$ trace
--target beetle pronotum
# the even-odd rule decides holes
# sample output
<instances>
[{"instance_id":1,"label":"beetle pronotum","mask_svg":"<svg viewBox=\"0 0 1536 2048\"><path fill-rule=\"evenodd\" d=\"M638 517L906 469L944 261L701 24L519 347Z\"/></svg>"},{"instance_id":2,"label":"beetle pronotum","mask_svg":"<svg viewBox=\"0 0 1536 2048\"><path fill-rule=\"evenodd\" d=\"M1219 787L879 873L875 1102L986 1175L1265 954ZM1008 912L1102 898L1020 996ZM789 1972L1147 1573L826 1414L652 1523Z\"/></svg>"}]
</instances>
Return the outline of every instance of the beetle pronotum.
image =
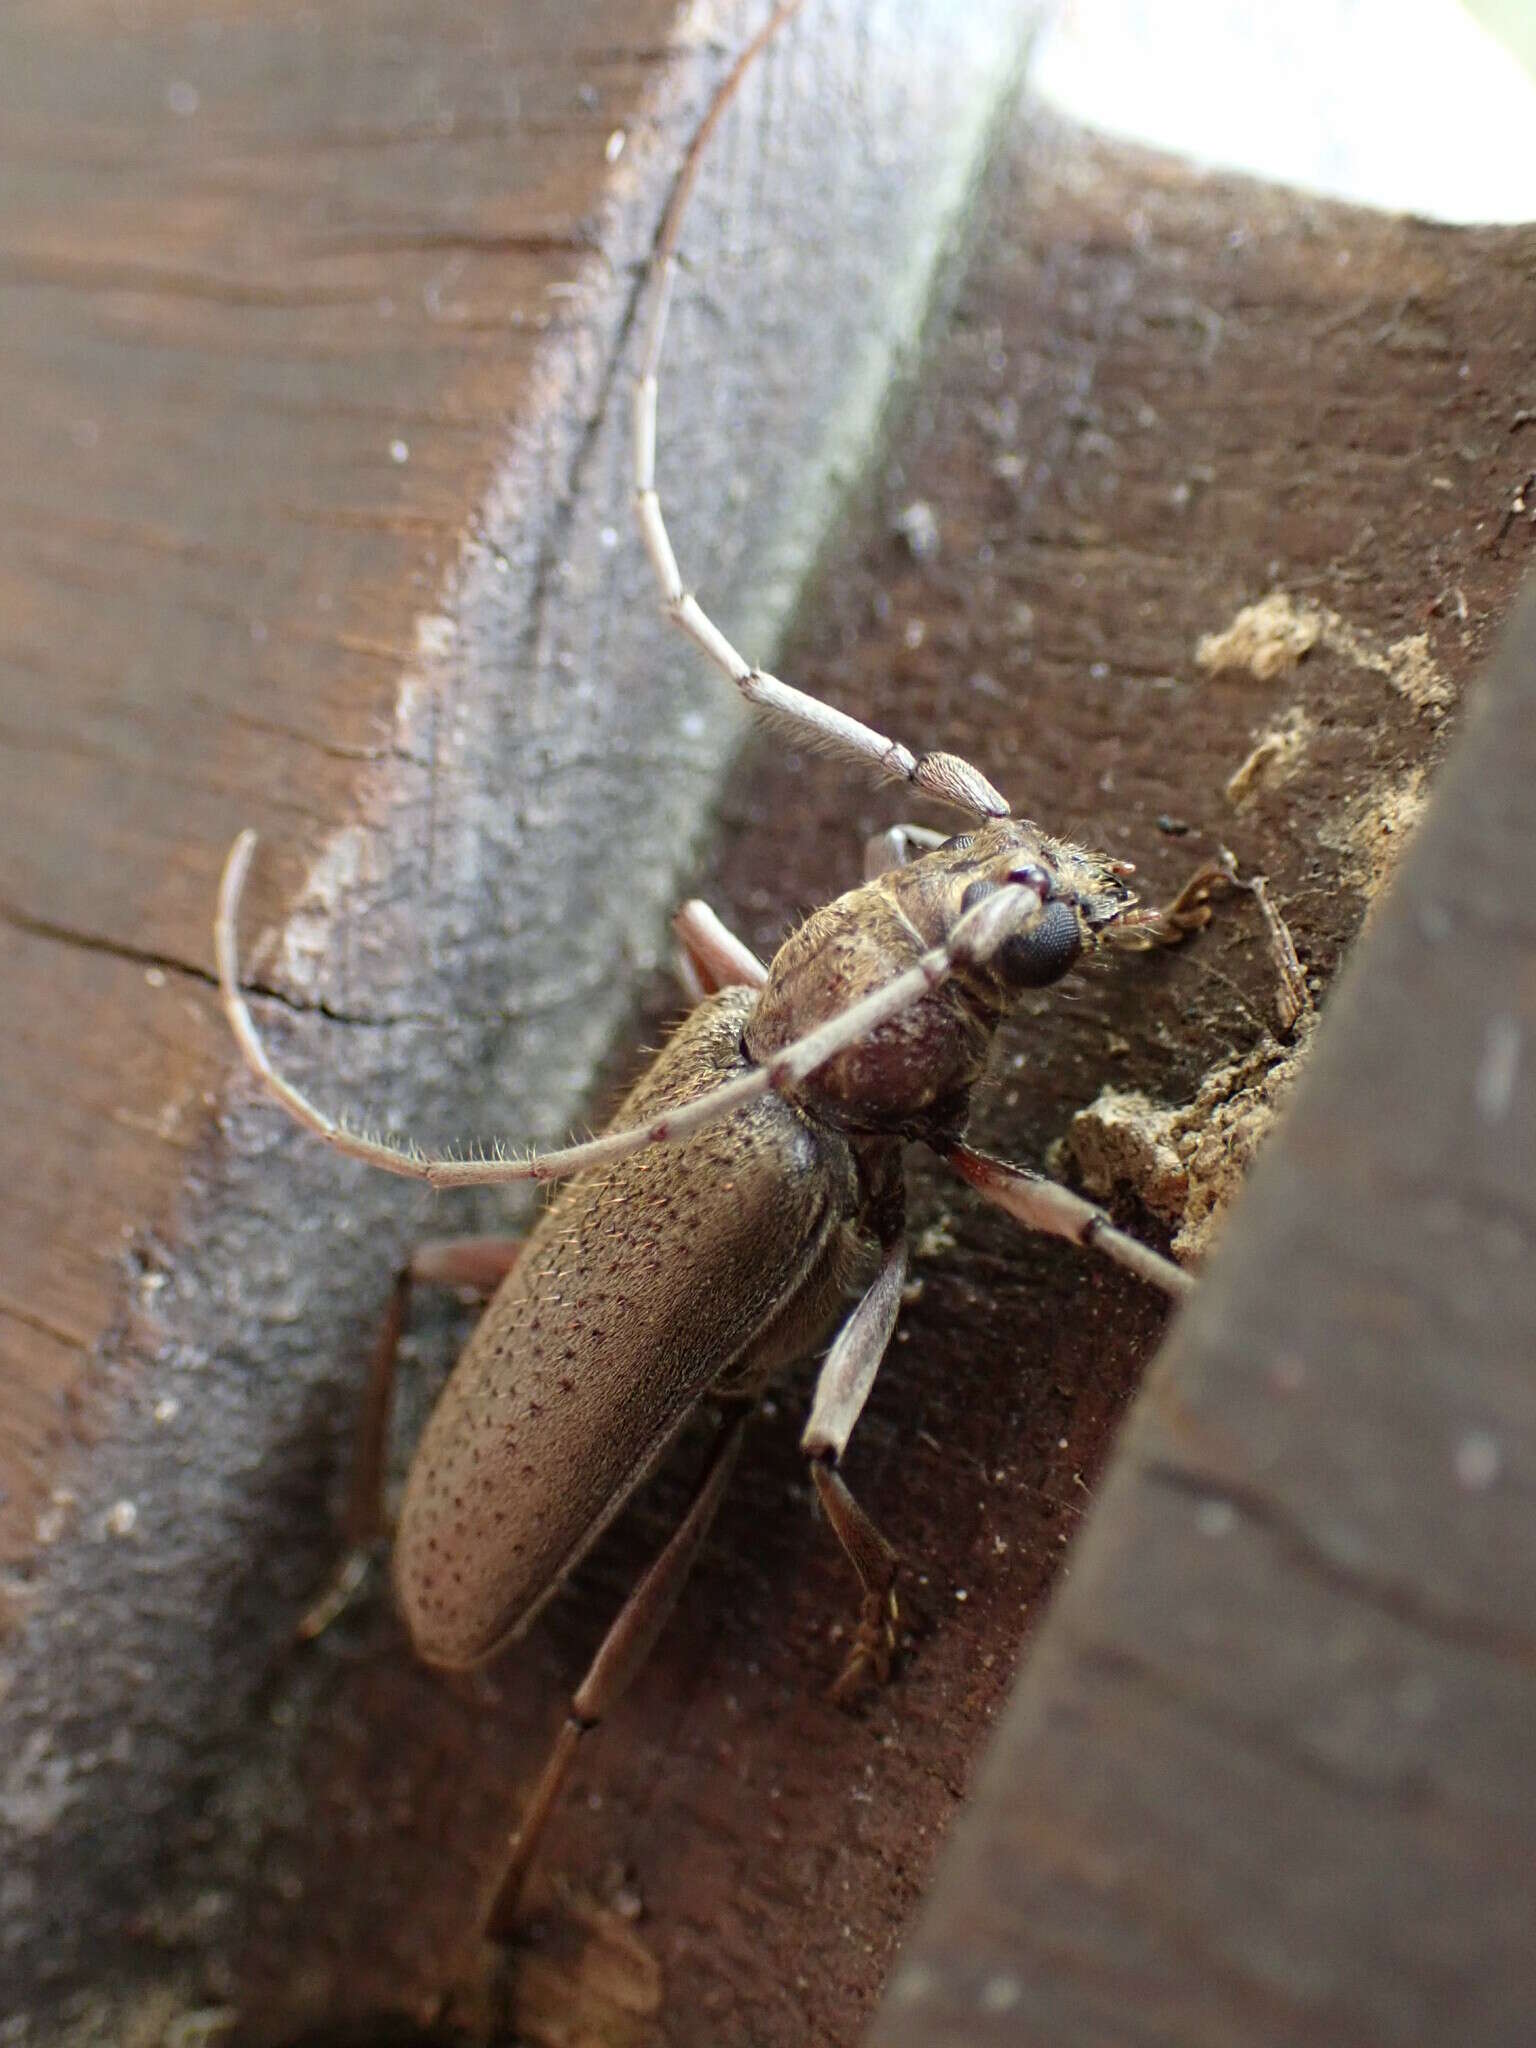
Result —
<instances>
[{"instance_id":1,"label":"beetle pronotum","mask_svg":"<svg viewBox=\"0 0 1536 2048\"><path fill-rule=\"evenodd\" d=\"M943 751L920 754L747 663L684 587L655 486L657 374L681 224L705 145L748 65L800 3L784 0L726 77L689 148L659 233L634 411L635 515L669 615L759 712L795 740L950 807L968 821L955 837L900 824L869 844L863 885L813 914L765 966L702 903L688 903L675 922L698 1002L600 1137L537 1157L441 1158L356 1135L310 1102L270 1064L240 989L235 924L255 836L236 839L221 887L214 935L225 1007L248 1066L281 1107L342 1154L441 1187L559 1179L566 1184L523 1245L480 1239L426 1246L399 1278L378 1352L351 1533L359 1543L374 1534L390 1369L411 1282L431 1279L497 1288L427 1427L411 1468L395 1541L395 1588L417 1652L449 1669L480 1665L525 1628L707 1399L724 1413L702 1482L680 1526L621 1608L589 1668L479 1916L482 1930L503 1929L581 1737L612 1706L660 1631L719 1504L753 1403L779 1374L814 1349L852 1291L859 1295L821 1366L803 1441L821 1506L861 1584L861 1618L835 1691L843 1698L888 1672L897 1632L896 1555L854 1500L837 1468L895 1326L907 1264L901 1160L906 1142L925 1140L979 1192L1027 1225L1097 1248L1174 1297L1192 1282L1065 1187L973 1151L962 1135L996 1028L1023 994L1057 980L1094 947L1175 942L1207 920L1212 889L1233 879L1229 863L1205 867L1165 909L1138 909L1124 864L1051 835L1017 815L978 768Z\"/></svg>"}]
</instances>

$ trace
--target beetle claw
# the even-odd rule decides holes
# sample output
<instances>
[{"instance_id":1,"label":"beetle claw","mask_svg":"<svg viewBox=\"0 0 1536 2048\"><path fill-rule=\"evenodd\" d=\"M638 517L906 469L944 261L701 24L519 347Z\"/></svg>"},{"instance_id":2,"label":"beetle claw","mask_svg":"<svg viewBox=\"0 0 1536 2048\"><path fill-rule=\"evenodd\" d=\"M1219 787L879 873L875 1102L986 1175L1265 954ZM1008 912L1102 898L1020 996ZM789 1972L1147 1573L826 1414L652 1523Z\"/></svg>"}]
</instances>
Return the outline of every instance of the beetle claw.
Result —
<instances>
[{"instance_id":1,"label":"beetle claw","mask_svg":"<svg viewBox=\"0 0 1536 2048\"><path fill-rule=\"evenodd\" d=\"M829 1696L838 1706L852 1706L871 1684L883 1685L890 1680L897 1644L900 1609L894 1588L869 1593L863 1601L858 1629L840 1674L829 1689Z\"/></svg>"}]
</instances>

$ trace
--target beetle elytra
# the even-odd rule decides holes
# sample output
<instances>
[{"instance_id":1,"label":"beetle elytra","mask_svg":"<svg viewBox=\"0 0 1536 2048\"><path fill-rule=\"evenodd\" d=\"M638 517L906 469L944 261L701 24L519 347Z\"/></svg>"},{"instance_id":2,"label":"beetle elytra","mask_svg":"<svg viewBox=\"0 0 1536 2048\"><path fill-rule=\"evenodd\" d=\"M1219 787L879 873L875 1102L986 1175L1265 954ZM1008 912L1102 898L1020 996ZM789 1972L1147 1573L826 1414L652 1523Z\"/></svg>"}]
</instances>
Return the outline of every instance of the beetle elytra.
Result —
<instances>
[{"instance_id":1,"label":"beetle elytra","mask_svg":"<svg viewBox=\"0 0 1536 2048\"><path fill-rule=\"evenodd\" d=\"M700 903L686 906L676 925L699 1001L600 1137L537 1157L437 1158L353 1134L302 1095L271 1066L240 988L235 921L255 839L242 833L227 862L214 931L226 1011L249 1066L278 1104L341 1153L439 1187L550 1179L566 1183L521 1248L486 1240L427 1248L401 1278L382 1343L353 1535L371 1534L388 1371L411 1280L500 1281L416 1452L395 1538L394 1586L416 1648L430 1662L458 1670L482 1663L523 1631L705 1402L723 1411L705 1474L681 1525L624 1604L575 1694L563 1729L478 1916L485 1932L504 1928L582 1735L611 1708L664 1623L723 1494L751 1406L784 1370L816 1349L851 1294L857 1297L821 1367L803 1441L822 1508L860 1583L860 1621L836 1688L842 1697L887 1674L897 1637L896 1555L855 1501L837 1468L895 1326L906 1270L901 1160L907 1142L926 1141L984 1196L1026 1224L1098 1249L1172 1296L1190 1279L1065 1187L974 1151L963 1135L996 1028L1024 994L1056 981L1096 948L1174 943L1207 921L1211 892L1234 879L1227 863L1204 867L1167 907L1139 908L1124 865L1018 818L984 773L951 753L914 751L746 662L683 585L655 488L657 374L681 224L702 151L747 65L799 4L785 0L727 77L688 150L661 230L634 418L636 518L669 615L761 714L792 738L959 813L955 836L898 824L869 845L863 884L812 915L765 966Z\"/></svg>"}]
</instances>

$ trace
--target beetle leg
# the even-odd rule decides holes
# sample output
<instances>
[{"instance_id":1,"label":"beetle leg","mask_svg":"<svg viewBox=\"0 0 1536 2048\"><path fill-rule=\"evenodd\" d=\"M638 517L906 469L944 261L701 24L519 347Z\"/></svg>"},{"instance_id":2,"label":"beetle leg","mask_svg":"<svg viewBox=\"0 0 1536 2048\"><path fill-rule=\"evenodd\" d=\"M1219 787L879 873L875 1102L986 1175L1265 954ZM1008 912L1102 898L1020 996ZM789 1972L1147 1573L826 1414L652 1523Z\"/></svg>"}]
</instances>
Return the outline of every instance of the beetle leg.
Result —
<instances>
[{"instance_id":1,"label":"beetle leg","mask_svg":"<svg viewBox=\"0 0 1536 2048\"><path fill-rule=\"evenodd\" d=\"M763 987L769 971L760 959L723 922L705 901L691 898L673 917L673 929L681 947L684 985L693 1004L727 986Z\"/></svg>"},{"instance_id":2,"label":"beetle leg","mask_svg":"<svg viewBox=\"0 0 1536 2048\"><path fill-rule=\"evenodd\" d=\"M683 1520L625 1601L571 1699L567 1715L508 1846L506 1857L479 1917L478 1928L483 1938L499 1938L510 1928L541 1835L557 1803L583 1736L613 1708L649 1655L675 1605L724 1496L750 1411L731 1416L721 1427L703 1477Z\"/></svg>"},{"instance_id":3,"label":"beetle leg","mask_svg":"<svg viewBox=\"0 0 1536 2048\"><path fill-rule=\"evenodd\" d=\"M1196 1285L1192 1276L1168 1259L1116 1227L1102 1209L1050 1178L987 1156L958 1141L942 1149L941 1155L969 1184L1027 1228L1062 1237L1082 1247L1100 1251L1177 1301L1191 1293Z\"/></svg>"},{"instance_id":4,"label":"beetle leg","mask_svg":"<svg viewBox=\"0 0 1536 2048\"><path fill-rule=\"evenodd\" d=\"M1160 906L1141 906L1127 911L1103 931L1102 937L1112 945L1131 950L1147 950L1155 946L1177 945L1211 921L1211 899L1214 893L1247 886L1238 880L1232 856L1224 851L1220 857L1199 867L1169 902Z\"/></svg>"},{"instance_id":5,"label":"beetle leg","mask_svg":"<svg viewBox=\"0 0 1536 2048\"><path fill-rule=\"evenodd\" d=\"M1270 897L1265 875L1255 875L1241 880L1233 872L1232 885L1254 896L1263 919L1276 978L1276 1013L1280 1036L1288 1040L1296 1027L1313 1009L1310 990L1289 928Z\"/></svg>"},{"instance_id":6,"label":"beetle leg","mask_svg":"<svg viewBox=\"0 0 1536 2048\"><path fill-rule=\"evenodd\" d=\"M397 1272L369 1364L359 1419L345 1524L347 1547L330 1581L299 1622L297 1633L302 1640L314 1640L340 1616L362 1583L376 1547L389 1534L384 1499L388 1435L399 1346L414 1286L431 1285L470 1289L483 1294L492 1293L515 1263L523 1245L520 1237L471 1237L424 1241Z\"/></svg>"},{"instance_id":7,"label":"beetle leg","mask_svg":"<svg viewBox=\"0 0 1536 2048\"><path fill-rule=\"evenodd\" d=\"M870 1391L897 1321L908 1262L900 1203L885 1220L887 1241L877 1276L843 1326L817 1377L811 1413L800 1443L812 1462L812 1475L824 1515L858 1577L863 1594L859 1626L844 1666L830 1692L840 1705L852 1699L870 1678L883 1683L889 1676L899 1617L895 1583L899 1558L851 1494L836 1467Z\"/></svg>"},{"instance_id":8,"label":"beetle leg","mask_svg":"<svg viewBox=\"0 0 1536 2048\"><path fill-rule=\"evenodd\" d=\"M871 1389L897 1319L907 1267L907 1246L902 1235L888 1241L877 1275L841 1329L818 1374L810 1417L801 1438L801 1449L813 1460L839 1461Z\"/></svg>"},{"instance_id":9,"label":"beetle leg","mask_svg":"<svg viewBox=\"0 0 1536 2048\"><path fill-rule=\"evenodd\" d=\"M817 1459L811 1469L822 1511L859 1579L864 1594L858 1628L841 1671L830 1689L830 1697L839 1705L850 1703L871 1679L880 1684L889 1679L900 1615L895 1585L899 1561L897 1553L856 1500L835 1468L826 1459Z\"/></svg>"},{"instance_id":10,"label":"beetle leg","mask_svg":"<svg viewBox=\"0 0 1536 2048\"><path fill-rule=\"evenodd\" d=\"M945 843L946 835L932 828L910 824L898 824L866 840L864 849L863 870L865 882L871 881L892 870L906 865L923 854L934 850Z\"/></svg>"},{"instance_id":11,"label":"beetle leg","mask_svg":"<svg viewBox=\"0 0 1536 2048\"><path fill-rule=\"evenodd\" d=\"M1263 919L1277 983L1276 1010L1281 1038L1289 1038L1299 1021L1313 1009L1310 991L1289 928L1269 896L1266 876L1240 877L1233 856L1223 847L1217 858L1196 871L1167 906L1131 909L1101 935L1110 943L1131 950L1144 950L1156 945L1174 945L1209 922L1211 895L1221 889L1239 890L1254 897Z\"/></svg>"}]
</instances>

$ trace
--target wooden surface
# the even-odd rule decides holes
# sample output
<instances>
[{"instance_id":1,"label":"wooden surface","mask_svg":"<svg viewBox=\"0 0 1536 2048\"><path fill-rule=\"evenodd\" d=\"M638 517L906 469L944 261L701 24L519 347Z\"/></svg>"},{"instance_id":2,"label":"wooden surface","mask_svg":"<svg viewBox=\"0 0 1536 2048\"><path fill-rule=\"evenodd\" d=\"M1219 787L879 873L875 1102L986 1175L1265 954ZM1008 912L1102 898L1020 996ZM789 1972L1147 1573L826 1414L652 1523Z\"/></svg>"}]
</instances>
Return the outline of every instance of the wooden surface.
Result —
<instances>
[{"instance_id":1,"label":"wooden surface","mask_svg":"<svg viewBox=\"0 0 1536 2048\"><path fill-rule=\"evenodd\" d=\"M1044 1626L871 2042L883 2048L1045 2041L1201 2048L1414 2048L1527 2043L1536 1995L1536 1815L1529 1751L1536 1706L1536 1544L1529 1507L1536 1464L1536 1105L1530 1054L1536 1023L1536 816L1536 594L1522 603L1399 878L1341 987L1287 1126L1260 1166L1222 1256L1141 1393L1065 1589Z\"/></svg>"},{"instance_id":2,"label":"wooden surface","mask_svg":"<svg viewBox=\"0 0 1536 2048\"><path fill-rule=\"evenodd\" d=\"M1027 116L1013 132L975 220L971 262L913 399L783 661L785 673L918 742L942 734L1035 813L1138 859L1151 891L1168 890L1218 838L1270 875L1322 995L1392 857L1420 775L1440 757L1448 717L1412 702L1379 670L1322 645L1277 678L1202 671L1194 647L1277 584L1348 619L1371 654L1421 634L1453 695L1477 672L1530 554L1530 528L1501 529L1518 466L1530 237L1448 233L1193 175L1156 158L1096 145ZM920 1161L911 1186L920 1285L848 1456L849 1479L904 1554L910 1634L900 1679L856 1718L825 1701L851 1611L845 1567L809 1511L797 1440L804 1382L753 1433L709 1554L634 1695L583 1757L549 1864L590 1915L546 1898L512 1963L515 2034L702 2048L856 2041L898 1955L1037 1615L1163 1316L1143 1290L1061 1248L1029 1243ZM310 1737L289 1798L262 1838L267 1883L237 1981L251 2039L289 2041L302 2018L399 2014L439 1983L462 1898L493 1850L509 1775L525 1785L562 1693L678 1499L681 1480L625 1528L525 1648L456 1696L409 1666L388 1613L360 1616L309 1673ZM1187 953L1108 964L1042 999L1006 1038L977 1132L994 1149L1036 1163L1107 1080L1175 1101L1264 1038L1272 975L1253 915L1235 903ZM723 838L693 880L765 952L792 917L853 879L859 839L904 808L829 765L754 745L726 794ZM1313 732L1292 773L1234 806L1222 790L1261 733L1299 704ZM933 511L940 551L916 562L892 524L916 500ZM653 1043L677 999L660 976L639 1037ZM1405 464L1455 488L1404 486Z\"/></svg>"},{"instance_id":3,"label":"wooden surface","mask_svg":"<svg viewBox=\"0 0 1536 2048\"><path fill-rule=\"evenodd\" d=\"M459 555L467 508L482 501L559 301L551 289L580 277L597 247L606 135L637 120L671 28L665 0L634 13L625 44L605 47L599 13L575 36L568 7L446 8L429 53L410 40L410 8L355 9L345 60L303 9L246 9L205 19L170 7L137 21L92 6L8 8L0 45L4 179L0 595L5 683L0 781L6 1007L0 1166L8 1198L0 1268L0 1375L7 1392L0 1549L24 1557L104 1331L121 1309L125 1259L141 1256L186 1171L226 1049L207 996L209 902L232 826L248 820L276 842L287 879L396 743L397 700L426 604Z\"/></svg>"},{"instance_id":4,"label":"wooden surface","mask_svg":"<svg viewBox=\"0 0 1536 2048\"><path fill-rule=\"evenodd\" d=\"M1536 1574L1529 1503L1536 1460L1536 1109L1530 1067L1536 1024L1536 601L1528 594L1493 659L1516 582L1531 569L1531 361L1521 338L1536 232L1463 233L1368 218L1090 148L1019 186L1041 211L1018 248L979 269L1023 288L995 299L1002 333L1076 334L1087 398L1069 417L1078 453L1030 506L1037 612L1080 570L1082 654L1102 651L1110 692L1171 669L1165 736L1183 757L1206 755L1227 689L1249 691L1255 734L1302 711L1311 723L1301 769L1226 811L1232 843L1268 869L1314 969L1358 916L1363 857L1402 816L1361 799L1415 789L1417 751L1390 689L1370 699L1326 648L1273 680L1267 707L1249 677L1192 682L1169 613L1190 641L1252 546L1253 573L1394 640L1420 630L1471 709L1422 827L1324 1015L1311 1066L1202 1287L1138 1399L869 2040L870 2048L1141 2044L1146 2048L1416 2048L1529 2041L1535 1992L1531 1732L1536 1722ZM1168 799L1129 739L1107 769L1130 816ZM1223 772L1213 756L1179 802L1215 824ZM1182 475L1198 485L1170 522L1166 485ZM1193 956L1166 970L1180 987L1201 990ZM1180 538L1181 572L1161 581L1170 527ZM1197 993L1177 1052L1202 1041ZM1201 960L1228 969L1226 929ZM1161 995L1138 1025L1169 1028Z\"/></svg>"},{"instance_id":5,"label":"wooden surface","mask_svg":"<svg viewBox=\"0 0 1536 2048\"><path fill-rule=\"evenodd\" d=\"M679 870L739 728L726 696L668 640L627 525L627 387L637 283L674 167L723 65L758 9L553 4L125 9L101 4L10 7L0 22L0 1125L0 1559L4 1560L2 2009L166 1975L183 1930L241 1890L261 1799L233 1789L261 1724L258 1698L328 1550L360 1345L389 1267L432 1214L411 1190L350 1184L234 1094L215 1129L231 1048L211 998L208 926L217 865L238 826L264 834L246 932L269 1029L337 1104L449 1140L564 1129L663 935ZM668 356L661 467L686 561L753 645L781 618L926 292L935 251L1028 23L998 0L957 40L941 6L824 0L775 55L720 138L688 235L711 285L682 293ZM214 1787L246 1814L211 1821Z\"/></svg>"},{"instance_id":6,"label":"wooden surface","mask_svg":"<svg viewBox=\"0 0 1536 2048\"><path fill-rule=\"evenodd\" d=\"M648 599L640 577L607 565L626 492L607 414L647 236L683 138L739 23L699 13L679 38L670 3L626 9L620 35L602 6L397 6L360 3L328 14L276 5L205 18L172 6L131 21L104 6L10 8L0 29L3 339L0 942L8 1055L0 1069L0 1153L8 1226L0 1243L0 1559L28 1560L64 1447L100 1380L97 1349L164 1230L228 1049L208 999L211 892L233 830L252 823L267 839L250 918L306 887L321 928L345 897L361 898L389 985L353 990L313 928L285 944L289 1002L374 1026L429 1009L450 1018L471 916L501 906L449 900L455 929L428 931L468 786L502 796L498 844L537 834L547 852L517 877L526 981L503 1004L548 1004L583 973L606 984L615 944L642 945L645 855L629 856L630 922L609 916L585 965L573 957L570 813L594 813L605 761L644 752L606 734L606 658L624 602ZM823 92L870 124L822 170L852 243L881 206L913 276L867 303L857 346L817 344L828 409L867 416L849 371L871 376L910 308L935 222L890 189L919 167L948 201L984 96L1006 79L1008 45L982 27L948 89L914 87L923 16L885 64L869 65L867 10L827 8L716 156L694 237L773 235ZM748 390L694 384L743 313L685 307L670 357L669 480L734 473L786 392L776 315L754 307L738 370ZM652 809L631 791L622 823L676 838L735 728L705 691L678 694L674 736L647 726ZM816 464L772 513L735 531L741 611L781 611L819 512ZM486 667L525 691L521 730L485 733L476 692ZM580 798L504 799L517 774L581 780ZM601 504L599 566L583 558L572 494ZM573 1100L602 1030L543 1079ZM921 114L928 129L871 174L873 142ZM877 231L844 265L843 288L889 252ZM544 669L580 679L569 702L538 693ZM655 659L653 640L620 641L613 665ZM404 853L373 844L403 814ZM771 505L779 457L768 455L760 480Z\"/></svg>"},{"instance_id":7,"label":"wooden surface","mask_svg":"<svg viewBox=\"0 0 1536 2048\"><path fill-rule=\"evenodd\" d=\"M550 68L504 42L512 16L267 13L208 32L178 18L10 11L4 23L7 315L0 368L45 392L78 360L99 434L18 449L0 484L40 514L4 522L7 632L19 638L5 718L47 716L35 660L74 669L80 714L5 808L8 941L44 964L4 987L39 1006L6 1065L7 1294L19 1301L13 1554L29 1625L7 1648L3 1981L11 2004L73 2039L158 2041L189 2006L237 2015L246 2039L378 2040L440 1992L471 1895L584 1655L677 1495L664 1487L522 1649L479 1680L450 1684L414 1666L382 1598L299 1658L288 1632L326 1566L357 1370L400 1247L447 1214L316 1154L235 1085L211 1135L200 1102L228 1071L204 978L211 871L237 823L268 832L250 934L283 907L281 934L254 953L282 1056L329 1098L436 1135L559 1126L685 886L702 888L758 948L856 874L858 838L903 808L820 763L757 749L727 792L722 844L686 879L673 873L724 748L713 679L625 637L642 588L624 533L620 386L633 266L721 48L674 67L631 12L622 45L572 7L516 15ZM1352 939L1445 723L1369 661L1420 633L1452 699L1486 652L1531 547L1530 523L1505 517L1527 465L1529 236L1434 231L1205 178L1024 123L989 186L954 315L785 660L788 674L915 741L961 746L1030 811L1138 859L1155 892L1219 837L1270 874L1320 988ZM1019 1237L944 1182L916 1178L919 1296L850 1455L850 1477L911 1563L905 1673L860 1719L827 1706L849 1587L806 1502L793 1394L759 1429L713 1548L651 1670L582 1767L550 1864L571 1889L529 1923L510 1974L521 2037L709 2044L851 2042L873 2006L1161 1313L1134 1285ZM811 525L793 480L820 465L846 370L914 231L899 201L923 183L897 145L961 132L933 99L966 58L935 7L906 31L794 42L724 147L697 244L731 283L684 306L662 439L692 487L689 550L759 624L794 579L763 503ZM1176 1100L1264 1033L1271 979L1252 916L1234 905L1197 949L1085 976L1012 1034L978 1135L1033 1162L1108 1079ZM1279 681L1199 670L1193 647L1277 582L1365 637L1321 645ZM42 275L49 233L101 213L90 247L128 264L135 202L166 244L148 281ZM1308 735L1290 773L1233 807L1221 790L1260 734L1294 710ZM389 316L323 298L354 262L403 267ZM48 553L43 510L74 520L115 474L127 510ZM578 172L558 211L541 181L570 93ZM416 1334L423 1400L462 1326L427 1309ZM940 553L915 562L890 525L915 500L933 508ZM109 469L111 400L124 410L144 379L135 457ZM77 592L93 572L124 615L107 646ZM303 115L325 147L263 147L258 129ZM640 1035L654 1040L676 996L654 977ZM637 105L619 172L591 160ZM192 342L134 338L166 319L193 323ZM150 686L194 715L151 726ZM516 309L554 322L525 357ZM825 253L847 265L840 290L810 280ZM436 144L472 160L434 187ZM0 432L32 435L30 395Z\"/></svg>"}]
</instances>

